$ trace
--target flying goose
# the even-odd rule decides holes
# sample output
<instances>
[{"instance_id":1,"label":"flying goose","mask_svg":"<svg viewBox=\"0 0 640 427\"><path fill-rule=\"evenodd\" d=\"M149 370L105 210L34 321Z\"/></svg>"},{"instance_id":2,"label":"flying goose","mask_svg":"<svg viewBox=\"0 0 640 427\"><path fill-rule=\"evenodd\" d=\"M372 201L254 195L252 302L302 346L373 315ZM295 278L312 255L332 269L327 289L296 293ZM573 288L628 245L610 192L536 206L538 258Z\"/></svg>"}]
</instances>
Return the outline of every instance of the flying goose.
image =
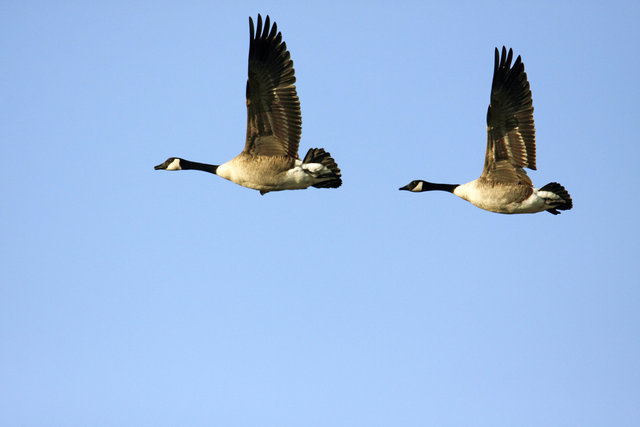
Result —
<instances>
[{"instance_id":1,"label":"flying goose","mask_svg":"<svg viewBox=\"0 0 640 427\"><path fill-rule=\"evenodd\" d=\"M450 192L482 209L505 214L547 212L557 215L560 210L568 210L572 208L572 199L563 186L555 182L550 183L539 189L535 188L523 168L526 167L536 171L536 155L535 132L531 91L520 55L511 68L513 51L509 48L508 56L504 45L501 53L495 48L495 65L489 106L487 114L487 126L488 140L483 172L479 178L463 185L430 183L422 180L415 180L400 189L416 192L435 190Z\"/></svg>"},{"instance_id":2,"label":"flying goose","mask_svg":"<svg viewBox=\"0 0 640 427\"><path fill-rule=\"evenodd\" d=\"M247 132L244 150L232 160L220 165L213 165L189 161L181 158L171 157L154 169L175 170L193 169L212 173L245 187L258 190L262 195L271 191L302 189L312 186L318 188L337 188L342 184L341 172L333 158L322 148L310 148L302 161L297 154L301 131L301 116L299 99L296 92L293 62L275 22L271 27L269 15L265 18L264 26L259 13L255 33L253 19L249 17L250 29L250 43L246 92L247 116Z\"/></svg>"}]
</instances>

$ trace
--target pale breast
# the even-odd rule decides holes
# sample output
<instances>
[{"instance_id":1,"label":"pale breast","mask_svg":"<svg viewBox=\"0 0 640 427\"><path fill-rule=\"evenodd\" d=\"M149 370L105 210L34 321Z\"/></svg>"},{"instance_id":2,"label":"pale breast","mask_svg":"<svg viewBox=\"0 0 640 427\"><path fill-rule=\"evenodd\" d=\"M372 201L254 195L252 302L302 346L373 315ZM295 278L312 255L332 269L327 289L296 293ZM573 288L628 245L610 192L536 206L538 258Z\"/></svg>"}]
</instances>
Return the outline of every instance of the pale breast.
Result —
<instances>
[{"instance_id":1,"label":"pale breast","mask_svg":"<svg viewBox=\"0 0 640 427\"><path fill-rule=\"evenodd\" d=\"M485 180L475 180L459 186L454 189L454 194L482 209L499 213L518 213L520 205L532 195L533 191L531 187L525 185L496 183Z\"/></svg>"},{"instance_id":2,"label":"pale breast","mask_svg":"<svg viewBox=\"0 0 640 427\"><path fill-rule=\"evenodd\" d=\"M295 159L284 156L267 156L251 155L243 153L229 161L219 166L216 173L220 176L228 180L240 185L257 190L270 191L285 189L306 188L304 187L287 185L291 180L289 171L294 167Z\"/></svg>"}]
</instances>

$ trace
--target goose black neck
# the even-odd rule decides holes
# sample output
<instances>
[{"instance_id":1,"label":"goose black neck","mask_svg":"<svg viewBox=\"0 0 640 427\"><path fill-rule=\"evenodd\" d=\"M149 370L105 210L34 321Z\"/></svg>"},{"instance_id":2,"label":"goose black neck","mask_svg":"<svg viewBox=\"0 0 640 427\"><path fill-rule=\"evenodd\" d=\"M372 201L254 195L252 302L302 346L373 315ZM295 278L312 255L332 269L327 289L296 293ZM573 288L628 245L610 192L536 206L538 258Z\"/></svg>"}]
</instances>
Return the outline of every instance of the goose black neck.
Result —
<instances>
[{"instance_id":1,"label":"goose black neck","mask_svg":"<svg viewBox=\"0 0 640 427\"><path fill-rule=\"evenodd\" d=\"M423 190L421 191L433 191L431 190L440 191L444 191L448 192L453 193L454 189L460 185L454 184L431 183L427 181L423 182Z\"/></svg>"},{"instance_id":2,"label":"goose black neck","mask_svg":"<svg viewBox=\"0 0 640 427\"><path fill-rule=\"evenodd\" d=\"M198 170L216 174L217 169L219 165L212 165L208 164L189 161L183 159L180 163L181 168L184 170Z\"/></svg>"}]
</instances>

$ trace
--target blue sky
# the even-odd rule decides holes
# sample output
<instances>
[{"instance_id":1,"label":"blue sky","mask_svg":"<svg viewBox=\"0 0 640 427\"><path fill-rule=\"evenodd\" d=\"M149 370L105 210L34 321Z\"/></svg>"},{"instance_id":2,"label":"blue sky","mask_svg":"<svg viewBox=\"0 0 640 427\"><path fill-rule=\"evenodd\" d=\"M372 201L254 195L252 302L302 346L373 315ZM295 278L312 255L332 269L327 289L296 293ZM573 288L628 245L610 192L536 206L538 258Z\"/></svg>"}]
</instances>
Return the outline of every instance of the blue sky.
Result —
<instances>
[{"instance_id":1,"label":"blue sky","mask_svg":"<svg viewBox=\"0 0 640 427\"><path fill-rule=\"evenodd\" d=\"M640 306L638 204L634 189L640 177L638 163L640 13L637 2L324 2L310 5L303 2L22 2L0 4L0 138L2 149L0 220L2 268L0 295L0 424L10 426L212 426L425 426L565 426L640 426ZM344 172L341 189L279 192L263 195L201 172L155 172L152 167L173 155L218 165L239 153L244 145L248 18L261 12L275 18L293 57L304 122L300 151L325 146ZM412 194L396 190L415 178L464 184L482 171L486 141L485 124L495 48L504 44L522 55L533 93L540 170L528 173L537 187L556 180L572 194L575 208L558 216L547 214L508 216L486 212L446 193Z\"/></svg>"}]
</instances>

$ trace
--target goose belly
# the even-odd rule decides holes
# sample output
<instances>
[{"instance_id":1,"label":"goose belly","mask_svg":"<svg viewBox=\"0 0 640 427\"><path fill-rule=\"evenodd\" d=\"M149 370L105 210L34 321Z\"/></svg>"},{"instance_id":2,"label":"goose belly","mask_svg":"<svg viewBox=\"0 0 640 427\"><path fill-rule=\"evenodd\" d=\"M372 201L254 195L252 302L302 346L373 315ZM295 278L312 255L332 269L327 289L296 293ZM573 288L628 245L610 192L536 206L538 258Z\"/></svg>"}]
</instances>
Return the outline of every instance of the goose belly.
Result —
<instances>
[{"instance_id":1,"label":"goose belly","mask_svg":"<svg viewBox=\"0 0 640 427\"><path fill-rule=\"evenodd\" d=\"M236 158L218 167L217 174L222 177L239 185L249 188L264 191L273 191L295 189L305 189L314 183L313 178L310 174L306 172L300 160L294 160L285 158L262 156L255 156L250 159Z\"/></svg>"},{"instance_id":2,"label":"goose belly","mask_svg":"<svg viewBox=\"0 0 640 427\"><path fill-rule=\"evenodd\" d=\"M540 197L534 192L526 199L520 202L514 202L507 206L507 211L504 213L535 213L543 211L550 208L549 207L544 199Z\"/></svg>"},{"instance_id":3,"label":"goose belly","mask_svg":"<svg viewBox=\"0 0 640 427\"><path fill-rule=\"evenodd\" d=\"M542 211L548 208L544 199L538 195L536 190L526 185L515 185L493 184L479 183L473 181L455 188L454 194L482 209L493 212L506 214L527 213L534 213Z\"/></svg>"}]
</instances>

